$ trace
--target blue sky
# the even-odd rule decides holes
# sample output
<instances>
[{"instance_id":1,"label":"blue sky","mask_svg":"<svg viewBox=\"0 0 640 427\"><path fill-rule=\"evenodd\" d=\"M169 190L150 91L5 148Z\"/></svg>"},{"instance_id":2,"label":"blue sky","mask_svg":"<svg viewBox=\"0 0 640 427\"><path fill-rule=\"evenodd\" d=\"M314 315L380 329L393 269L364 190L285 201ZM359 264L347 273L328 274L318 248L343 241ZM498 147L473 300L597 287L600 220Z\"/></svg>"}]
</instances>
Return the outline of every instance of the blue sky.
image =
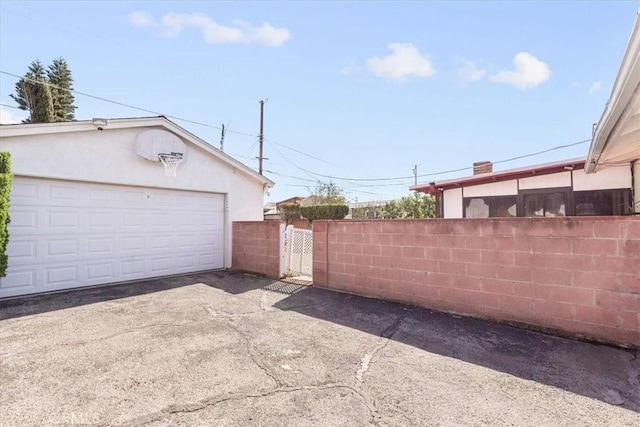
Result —
<instances>
[{"instance_id":1,"label":"blue sky","mask_svg":"<svg viewBox=\"0 0 640 427\"><path fill-rule=\"evenodd\" d=\"M418 164L419 183L470 175L471 170L434 175L439 172L467 167L479 160L498 161L587 140L606 103L640 3L636 1L576 2L336 2L31 2L0 1L0 70L22 76L32 60L39 59L46 65L62 55L72 70L77 91L208 125L172 120L219 148L220 124L228 125L224 151L257 170L259 118L259 100L268 99L265 105L265 174L277 183L264 201L277 201L296 195L309 195L319 182L335 181L351 201L384 200L409 194L413 166ZM77 118L146 116L151 114L76 94ZM588 143L496 165L497 170L586 156ZM24 118L9 96L17 79L1 73L0 90L3 123Z\"/></svg>"}]
</instances>

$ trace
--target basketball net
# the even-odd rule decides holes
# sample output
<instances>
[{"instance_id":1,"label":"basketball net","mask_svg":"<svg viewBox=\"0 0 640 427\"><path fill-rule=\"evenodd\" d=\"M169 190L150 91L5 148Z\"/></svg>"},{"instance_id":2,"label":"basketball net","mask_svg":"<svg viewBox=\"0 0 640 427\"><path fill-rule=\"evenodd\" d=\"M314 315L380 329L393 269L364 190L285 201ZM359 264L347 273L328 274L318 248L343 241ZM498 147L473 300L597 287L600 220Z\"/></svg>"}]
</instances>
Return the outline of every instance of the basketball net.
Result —
<instances>
[{"instance_id":1,"label":"basketball net","mask_svg":"<svg viewBox=\"0 0 640 427\"><path fill-rule=\"evenodd\" d=\"M161 161L164 166L166 175L174 178L177 174L177 170L180 165L184 160L182 153L171 152L173 153L162 153L158 155L159 160Z\"/></svg>"}]
</instances>

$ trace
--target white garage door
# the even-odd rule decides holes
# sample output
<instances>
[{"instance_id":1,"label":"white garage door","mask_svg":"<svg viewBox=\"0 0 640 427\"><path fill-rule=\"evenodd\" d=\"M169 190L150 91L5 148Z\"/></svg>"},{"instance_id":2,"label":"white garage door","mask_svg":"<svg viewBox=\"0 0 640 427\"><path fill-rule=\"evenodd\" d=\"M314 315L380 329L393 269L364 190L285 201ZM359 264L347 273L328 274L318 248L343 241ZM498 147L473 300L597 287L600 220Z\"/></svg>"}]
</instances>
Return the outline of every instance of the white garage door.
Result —
<instances>
[{"instance_id":1,"label":"white garage door","mask_svg":"<svg viewBox=\"0 0 640 427\"><path fill-rule=\"evenodd\" d=\"M223 267L224 223L224 196L220 194L110 185L15 177L10 198L10 216L8 253L9 265L6 277L0 279L0 297L20 295L219 268Z\"/></svg>"}]
</instances>

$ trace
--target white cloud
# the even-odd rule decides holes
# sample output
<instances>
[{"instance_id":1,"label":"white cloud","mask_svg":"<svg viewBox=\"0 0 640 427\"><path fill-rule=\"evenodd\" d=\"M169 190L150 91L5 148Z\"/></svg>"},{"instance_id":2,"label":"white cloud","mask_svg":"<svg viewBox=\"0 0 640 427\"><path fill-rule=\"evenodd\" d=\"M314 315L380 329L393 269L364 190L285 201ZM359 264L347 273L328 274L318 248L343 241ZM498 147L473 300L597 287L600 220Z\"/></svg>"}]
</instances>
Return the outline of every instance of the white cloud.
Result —
<instances>
[{"instance_id":1,"label":"white cloud","mask_svg":"<svg viewBox=\"0 0 640 427\"><path fill-rule=\"evenodd\" d=\"M493 82L500 83L509 84L523 90L529 89L534 87L549 80L551 73L548 65L527 52L520 52L515 56L513 61L514 65L514 70L510 71L502 71L489 77Z\"/></svg>"},{"instance_id":2,"label":"white cloud","mask_svg":"<svg viewBox=\"0 0 640 427\"><path fill-rule=\"evenodd\" d=\"M393 43L386 46L393 52L387 56L381 58L377 57L370 58L365 61L364 69L372 73L376 76L398 81L402 81L411 76L418 77L432 77L436 72L428 56L419 52L416 47L409 43ZM348 74L363 69L355 65L351 65L340 71L344 74Z\"/></svg>"},{"instance_id":3,"label":"white cloud","mask_svg":"<svg viewBox=\"0 0 640 427\"><path fill-rule=\"evenodd\" d=\"M340 71L341 74L349 75L350 74L355 74L359 73L363 71L363 67L359 65L352 61L350 64L342 68Z\"/></svg>"},{"instance_id":4,"label":"white cloud","mask_svg":"<svg viewBox=\"0 0 640 427\"><path fill-rule=\"evenodd\" d=\"M20 123L27 115L21 111L16 109L15 112L4 107L0 105L0 124L13 124Z\"/></svg>"},{"instance_id":5,"label":"white cloud","mask_svg":"<svg viewBox=\"0 0 640 427\"><path fill-rule=\"evenodd\" d=\"M463 59L463 65L456 70L456 74L460 82L465 83L472 82L476 82L482 80L486 74L486 70L478 68L473 61Z\"/></svg>"},{"instance_id":6,"label":"white cloud","mask_svg":"<svg viewBox=\"0 0 640 427\"><path fill-rule=\"evenodd\" d=\"M575 88L581 88L582 84L579 82L572 82L571 86Z\"/></svg>"},{"instance_id":7,"label":"white cloud","mask_svg":"<svg viewBox=\"0 0 640 427\"><path fill-rule=\"evenodd\" d=\"M593 81L588 90L588 94L590 95L600 90L601 86L601 81Z\"/></svg>"},{"instance_id":8,"label":"white cloud","mask_svg":"<svg viewBox=\"0 0 640 427\"><path fill-rule=\"evenodd\" d=\"M168 14L163 15L159 23L150 15L145 12L134 12L130 17L130 22L134 27L141 28L159 27L159 35L166 37L178 37L186 28L196 28L201 32L205 42L209 44L256 44L271 47L282 45L292 37L287 28L277 28L266 22L258 26L242 21L234 21L231 26L225 26L214 21L207 15L202 13Z\"/></svg>"},{"instance_id":9,"label":"white cloud","mask_svg":"<svg viewBox=\"0 0 640 427\"><path fill-rule=\"evenodd\" d=\"M147 28L156 26L157 24L153 18L149 13L142 11L137 11L130 14L129 19L130 24L136 28Z\"/></svg>"}]
</instances>

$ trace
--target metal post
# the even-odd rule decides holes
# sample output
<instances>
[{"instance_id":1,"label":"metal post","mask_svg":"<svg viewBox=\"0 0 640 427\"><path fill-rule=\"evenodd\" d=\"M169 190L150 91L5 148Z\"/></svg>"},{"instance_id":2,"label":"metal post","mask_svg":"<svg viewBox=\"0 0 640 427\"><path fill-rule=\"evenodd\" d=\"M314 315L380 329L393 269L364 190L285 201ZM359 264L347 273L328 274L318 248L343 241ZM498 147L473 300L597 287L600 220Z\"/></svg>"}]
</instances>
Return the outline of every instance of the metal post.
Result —
<instances>
[{"instance_id":1,"label":"metal post","mask_svg":"<svg viewBox=\"0 0 640 427\"><path fill-rule=\"evenodd\" d=\"M264 106L265 100L260 100L260 120L259 143L259 174L263 175L263 144L264 140L263 129L263 118Z\"/></svg>"}]
</instances>

